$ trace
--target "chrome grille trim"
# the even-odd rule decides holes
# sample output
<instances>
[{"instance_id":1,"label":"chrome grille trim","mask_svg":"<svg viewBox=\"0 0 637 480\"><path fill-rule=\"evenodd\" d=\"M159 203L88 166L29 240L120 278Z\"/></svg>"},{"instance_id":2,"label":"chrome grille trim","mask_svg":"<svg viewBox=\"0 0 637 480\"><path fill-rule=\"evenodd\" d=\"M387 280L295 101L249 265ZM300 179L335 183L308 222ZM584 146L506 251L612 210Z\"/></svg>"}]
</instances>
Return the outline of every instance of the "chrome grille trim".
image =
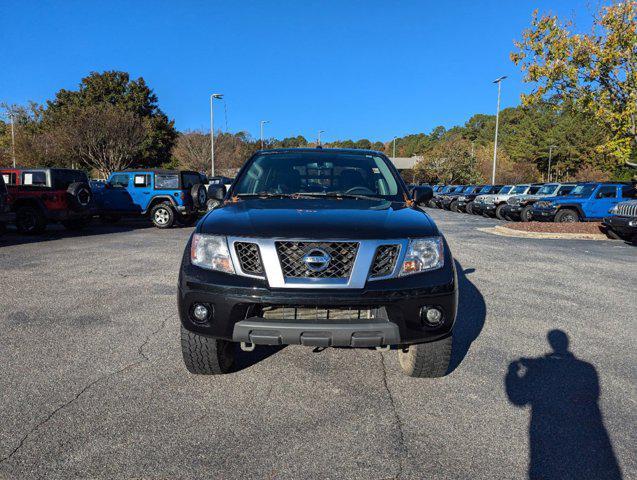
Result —
<instances>
[{"instance_id":1,"label":"chrome grille trim","mask_svg":"<svg viewBox=\"0 0 637 480\"><path fill-rule=\"evenodd\" d=\"M252 242L235 242L234 246L240 265L242 271L248 274L257 275L263 275L263 268L258 245Z\"/></svg>"},{"instance_id":2,"label":"chrome grille trim","mask_svg":"<svg viewBox=\"0 0 637 480\"><path fill-rule=\"evenodd\" d=\"M621 216L633 217L637 217L637 201L627 201L625 202L621 202L617 204L617 211L616 215Z\"/></svg>"},{"instance_id":3,"label":"chrome grille trim","mask_svg":"<svg viewBox=\"0 0 637 480\"><path fill-rule=\"evenodd\" d=\"M397 261L400 254L400 244L391 244L389 245L381 245L377 247L375 256L370 271L370 280L376 280L391 277L395 273L398 263Z\"/></svg>"},{"instance_id":4,"label":"chrome grille trim","mask_svg":"<svg viewBox=\"0 0 637 480\"><path fill-rule=\"evenodd\" d=\"M353 239L278 238L228 237L228 245L237 274L249 277L266 279L271 288L292 288L301 289L305 288L320 289L363 289L367 281L377 281L392 276L370 278L370 270L378 247L382 245L399 245L400 249L393 275L402 263L408 244L408 239L359 240ZM276 242L289 242L322 243L327 242L342 243L358 243L358 250L349 277L345 278L296 278L286 277L283 273L276 246ZM261 257L264 275L256 275L247 273L242 270L235 246L236 242L246 242L258 245Z\"/></svg>"}]
</instances>

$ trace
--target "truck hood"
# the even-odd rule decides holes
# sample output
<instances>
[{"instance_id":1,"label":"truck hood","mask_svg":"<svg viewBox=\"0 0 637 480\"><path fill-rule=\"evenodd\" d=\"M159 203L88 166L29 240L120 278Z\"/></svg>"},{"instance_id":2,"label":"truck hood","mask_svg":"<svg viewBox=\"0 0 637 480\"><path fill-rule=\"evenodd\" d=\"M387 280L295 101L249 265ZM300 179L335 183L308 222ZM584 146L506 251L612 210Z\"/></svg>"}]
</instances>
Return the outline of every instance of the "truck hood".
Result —
<instances>
[{"instance_id":1,"label":"truck hood","mask_svg":"<svg viewBox=\"0 0 637 480\"><path fill-rule=\"evenodd\" d=\"M198 233L232 236L275 238L346 239L390 239L413 237L425 237L439 234L435 225L426 213L419 209L406 207L403 203L384 201L374 201L350 199L337 200L333 199L250 199L226 204L208 213L197 226Z\"/></svg>"}]
</instances>

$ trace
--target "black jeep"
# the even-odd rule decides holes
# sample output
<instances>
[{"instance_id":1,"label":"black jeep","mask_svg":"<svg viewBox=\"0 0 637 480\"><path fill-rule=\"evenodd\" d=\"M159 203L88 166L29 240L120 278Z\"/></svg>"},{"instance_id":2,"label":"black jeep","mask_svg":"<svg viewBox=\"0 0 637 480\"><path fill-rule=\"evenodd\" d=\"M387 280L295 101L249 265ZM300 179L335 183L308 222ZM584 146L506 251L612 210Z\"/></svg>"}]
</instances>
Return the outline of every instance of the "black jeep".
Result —
<instances>
[{"instance_id":1,"label":"black jeep","mask_svg":"<svg viewBox=\"0 0 637 480\"><path fill-rule=\"evenodd\" d=\"M388 158L376 151L336 149L279 149L258 152L246 162L227 195L222 185L212 194L225 202L205 215L186 245L180 272L178 295L183 357L189 372L203 374L222 374L232 370L237 344L249 352L257 345L299 344L316 347L397 348L402 369L410 376L429 377L445 375L450 360L452 335L458 301L457 280L453 257L446 241L430 217L420 208L433 196L431 187L415 187L410 197L404 183Z\"/></svg>"}]
</instances>

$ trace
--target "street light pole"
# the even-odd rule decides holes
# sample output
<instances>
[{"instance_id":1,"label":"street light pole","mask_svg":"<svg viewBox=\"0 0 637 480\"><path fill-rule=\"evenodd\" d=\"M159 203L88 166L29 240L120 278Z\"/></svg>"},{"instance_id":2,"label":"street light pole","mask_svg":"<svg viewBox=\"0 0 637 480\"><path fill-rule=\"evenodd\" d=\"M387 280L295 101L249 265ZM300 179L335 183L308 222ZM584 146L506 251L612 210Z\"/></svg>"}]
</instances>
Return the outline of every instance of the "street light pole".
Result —
<instances>
[{"instance_id":1,"label":"street light pole","mask_svg":"<svg viewBox=\"0 0 637 480\"><path fill-rule=\"evenodd\" d=\"M555 145L550 145L549 148L548 170L547 175L547 179L550 183L551 179L551 167L552 153L552 149L558 147Z\"/></svg>"},{"instance_id":2,"label":"street light pole","mask_svg":"<svg viewBox=\"0 0 637 480\"><path fill-rule=\"evenodd\" d=\"M317 142L320 147L321 144L321 133L322 133L326 132L323 130L319 130L318 133L318 142Z\"/></svg>"},{"instance_id":3,"label":"street light pole","mask_svg":"<svg viewBox=\"0 0 637 480\"><path fill-rule=\"evenodd\" d=\"M393 158L396 158L396 141L397 137L395 135L393 138Z\"/></svg>"},{"instance_id":4,"label":"street light pole","mask_svg":"<svg viewBox=\"0 0 637 480\"><path fill-rule=\"evenodd\" d=\"M507 78L506 76L501 76L492 83L497 83L498 87L497 103L496 118L495 135L494 146L493 167L492 174L492 184L495 184L496 174L497 153L498 135L499 121L500 101L501 85L501 81Z\"/></svg>"},{"instance_id":5,"label":"street light pole","mask_svg":"<svg viewBox=\"0 0 637 480\"><path fill-rule=\"evenodd\" d=\"M224 95L216 93L210 94L210 127L211 149L211 177L214 177L215 172L214 155L214 127L213 104L213 99L222 99Z\"/></svg>"},{"instance_id":6,"label":"street light pole","mask_svg":"<svg viewBox=\"0 0 637 480\"><path fill-rule=\"evenodd\" d=\"M264 143L263 132L264 124L268 123L270 122L266 120L262 120L261 122L260 120L260 137L261 149L265 148L264 147Z\"/></svg>"},{"instance_id":7,"label":"street light pole","mask_svg":"<svg viewBox=\"0 0 637 480\"><path fill-rule=\"evenodd\" d=\"M12 150L12 154L13 168L16 168L15 144L15 135L14 124L13 115L12 113L8 113L8 114L10 121L11 128Z\"/></svg>"}]
</instances>

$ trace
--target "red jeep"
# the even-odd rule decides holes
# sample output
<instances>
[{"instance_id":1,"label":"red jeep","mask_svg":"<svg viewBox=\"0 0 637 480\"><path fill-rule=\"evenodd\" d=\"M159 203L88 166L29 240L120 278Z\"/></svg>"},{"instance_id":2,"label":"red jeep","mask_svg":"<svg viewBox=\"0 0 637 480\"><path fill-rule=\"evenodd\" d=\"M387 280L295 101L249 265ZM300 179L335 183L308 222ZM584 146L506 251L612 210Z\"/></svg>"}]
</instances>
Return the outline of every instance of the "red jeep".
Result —
<instances>
[{"instance_id":1,"label":"red jeep","mask_svg":"<svg viewBox=\"0 0 637 480\"><path fill-rule=\"evenodd\" d=\"M92 194L86 173L80 170L57 168L1 168L0 174L7 185L11 207L16 216L15 222L19 232L27 234L36 234L44 231L48 223L61 222L67 229L78 230L88 224L92 216L91 207Z\"/></svg>"}]
</instances>

